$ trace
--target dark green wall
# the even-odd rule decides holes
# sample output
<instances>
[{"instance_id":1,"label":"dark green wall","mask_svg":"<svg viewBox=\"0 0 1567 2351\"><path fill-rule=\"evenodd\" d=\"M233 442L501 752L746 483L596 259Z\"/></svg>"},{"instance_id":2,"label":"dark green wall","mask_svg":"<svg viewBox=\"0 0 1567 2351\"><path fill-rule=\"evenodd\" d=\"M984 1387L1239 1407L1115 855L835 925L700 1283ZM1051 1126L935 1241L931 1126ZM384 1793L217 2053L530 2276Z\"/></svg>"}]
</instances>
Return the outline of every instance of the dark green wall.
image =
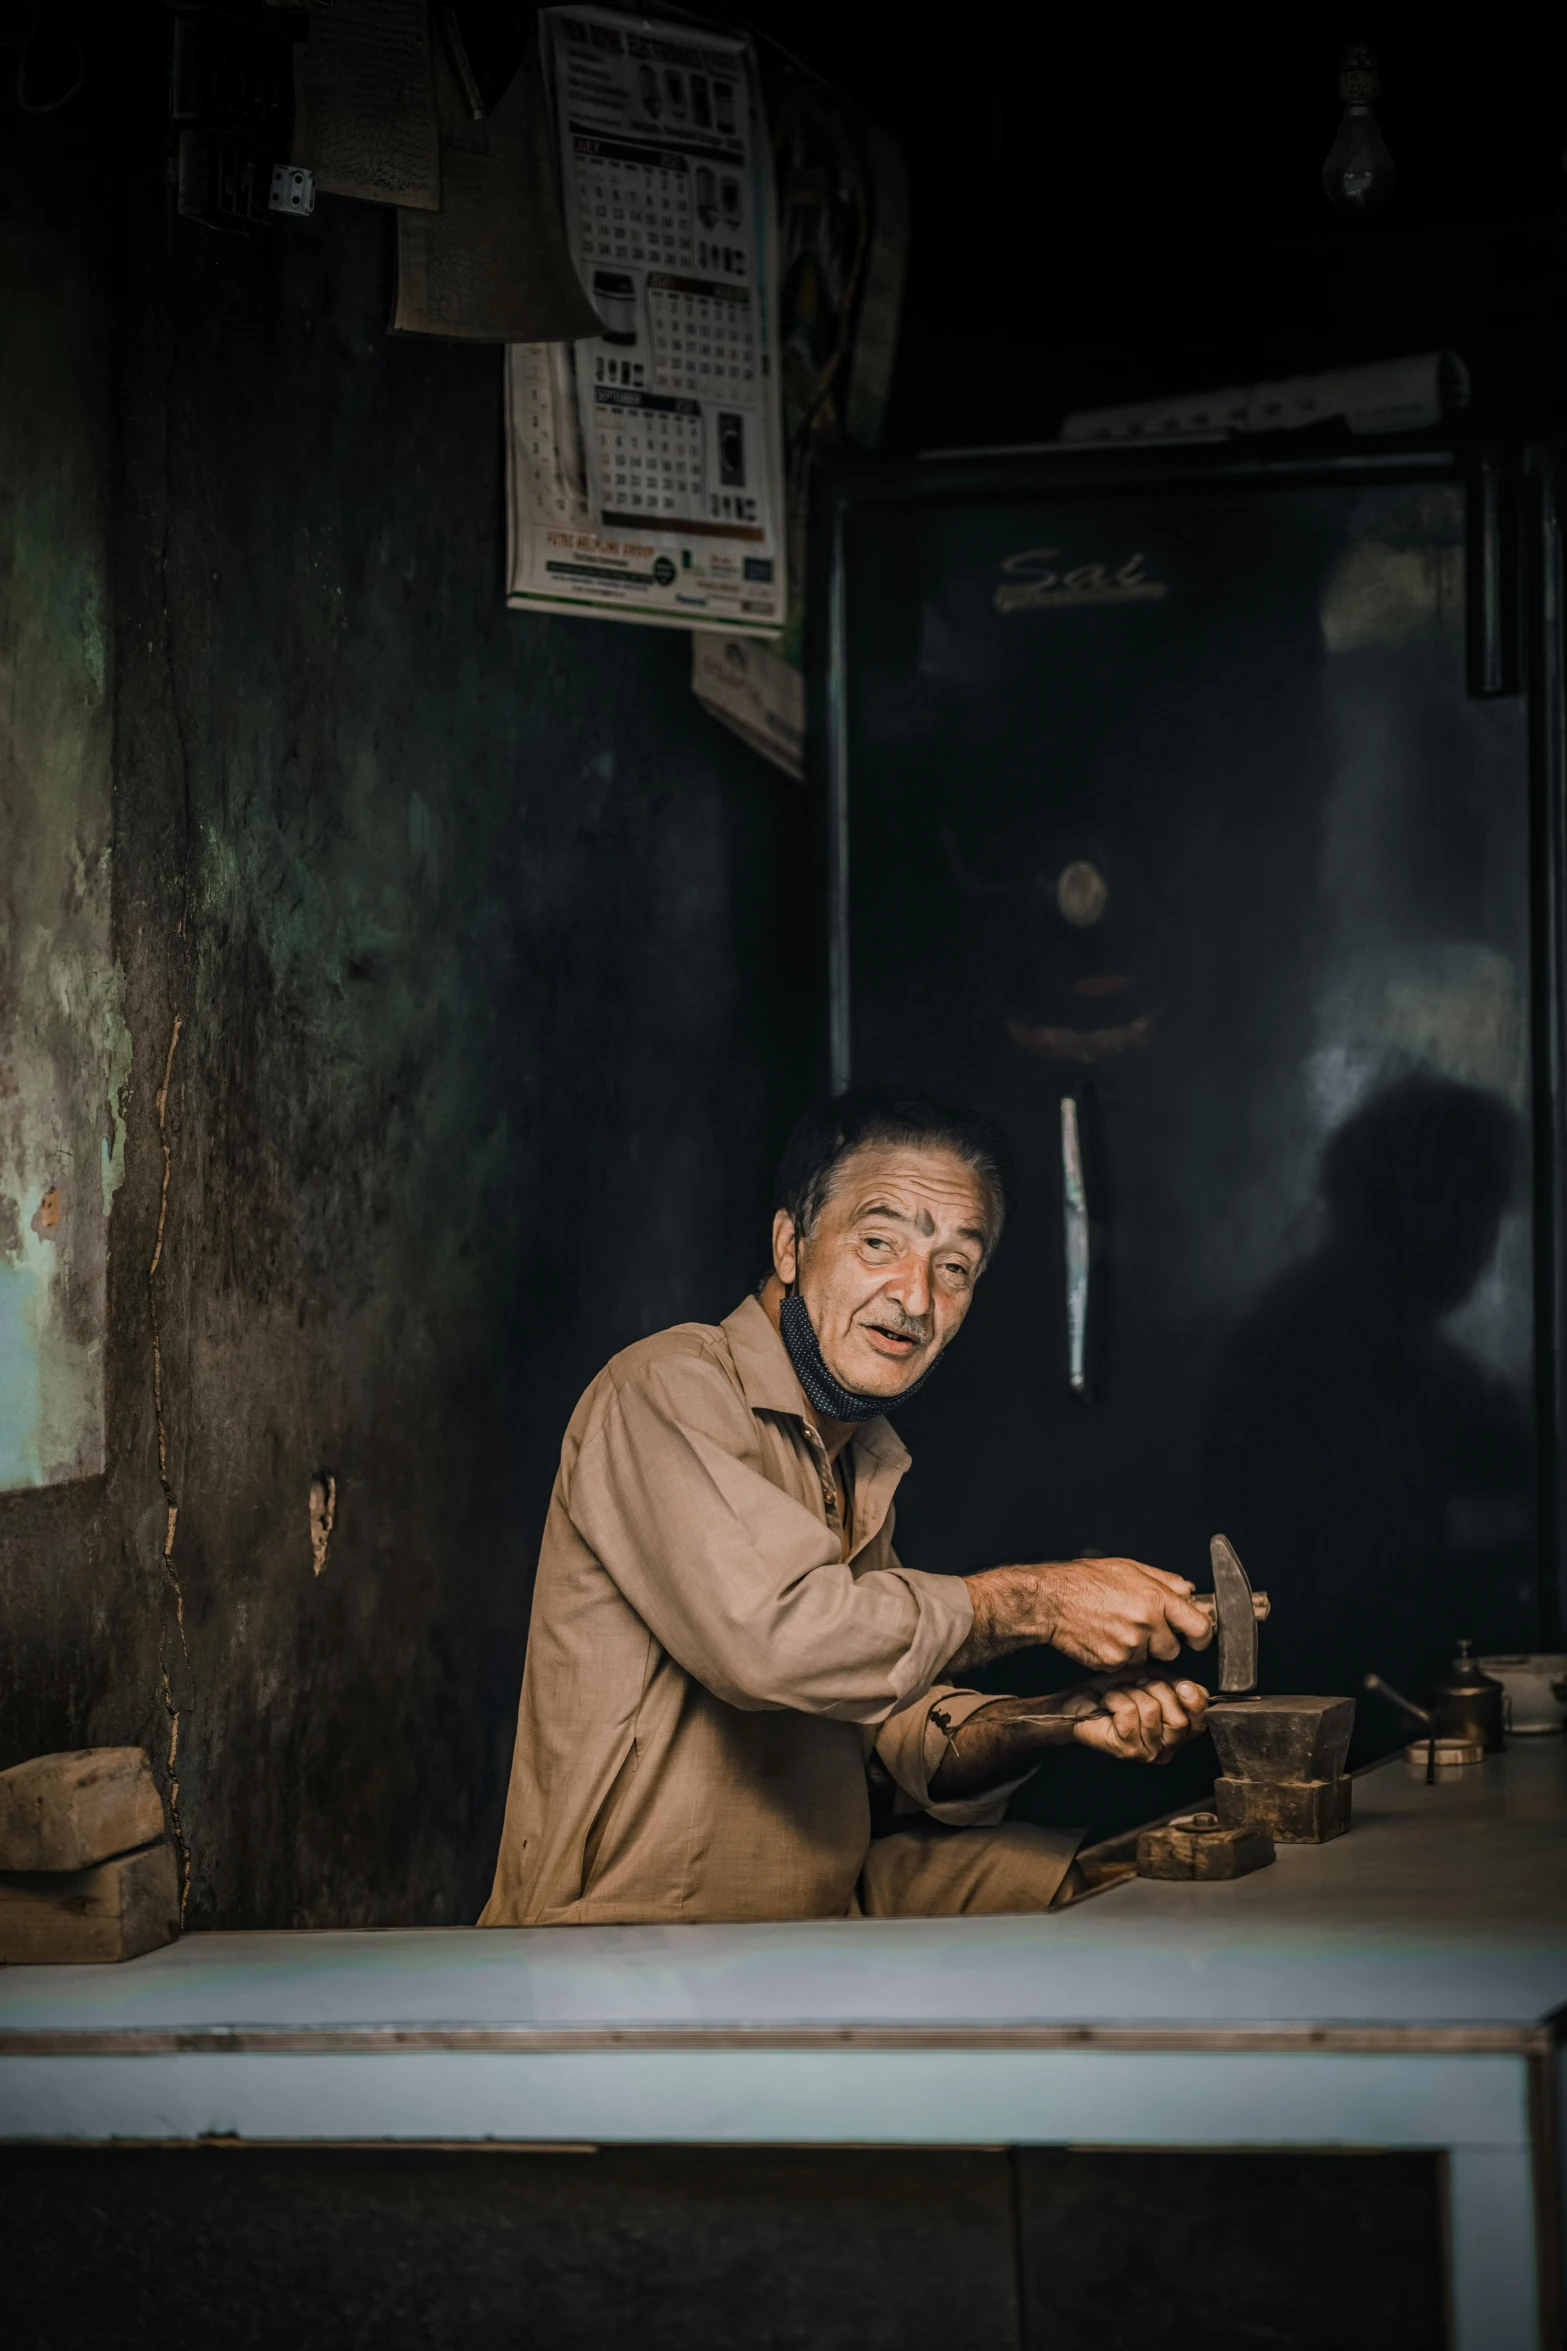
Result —
<instances>
[{"instance_id":1,"label":"dark green wall","mask_svg":"<svg viewBox=\"0 0 1567 2351\"><path fill-rule=\"evenodd\" d=\"M770 1161L801 1096L818 1081L819 1000L809 933L812 828L801 792L713 725L690 697L685 635L504 611L500 352L388 337L391 215L337 201L247 241L172 221L162 173L162 13L143 9L83 101L30 123L5 105L4 196L11 227L97 291L112 535L115 746L114 931L133 1055L125 1171L111 1226L107 1476L0 1502L0 1765L52 1748L133 1740L174 1764L194 1926L367 1924L471 1918L488 1889L537 1538L565 1416L607 1353L668 1320L724 1314L761 1269ZM318 1470L336 1478L338 1511L324 1574L314 1574L306 1498ZM10 316L8 398L48 399L22 316Z\"/></svg>"}]
</instances>

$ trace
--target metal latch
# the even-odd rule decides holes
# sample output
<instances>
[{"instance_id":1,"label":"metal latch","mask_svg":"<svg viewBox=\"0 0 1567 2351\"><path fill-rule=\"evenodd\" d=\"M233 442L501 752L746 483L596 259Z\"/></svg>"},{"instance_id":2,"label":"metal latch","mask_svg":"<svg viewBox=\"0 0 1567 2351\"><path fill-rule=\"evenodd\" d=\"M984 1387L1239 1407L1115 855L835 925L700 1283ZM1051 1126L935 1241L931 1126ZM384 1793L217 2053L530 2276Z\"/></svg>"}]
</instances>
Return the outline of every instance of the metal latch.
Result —
<instances>
[{"instance_id":1,"label":"metal latch","mask_svg":"<svg viewBox=\"0 0 1567 2351\"><path fill-rule=\"evenodd\" d=\"M316 197L316 186L313 174L309 169L280 163L272 169L268 210L303 218L313 213Z\"/></svg>"}]
</instances>

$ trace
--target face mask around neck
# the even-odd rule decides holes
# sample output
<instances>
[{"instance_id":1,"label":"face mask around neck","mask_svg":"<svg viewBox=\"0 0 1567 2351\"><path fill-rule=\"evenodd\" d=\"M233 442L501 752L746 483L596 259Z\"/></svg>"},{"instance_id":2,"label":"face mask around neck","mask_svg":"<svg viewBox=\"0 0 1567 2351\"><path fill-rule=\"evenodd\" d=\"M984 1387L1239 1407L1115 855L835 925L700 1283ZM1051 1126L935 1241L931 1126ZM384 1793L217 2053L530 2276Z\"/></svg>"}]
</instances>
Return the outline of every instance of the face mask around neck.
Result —
<instances>
[{"instance_id":1,"label":"face mask around neck","mask_svg":"<svg viewBox=\"0 0 1567 2351\"><path fill-rule=\"evenodd\" d=\"M894 1396L880 1397L845 1388L826 1367L805 1303L796 1292L792 1292L781 1301L780 1330L800 1384L816 1412L843 1423L861 1423L900 1408L920 1392L936 1368L934 1361L915 1381Z\"/></svg>"}]
</instances>

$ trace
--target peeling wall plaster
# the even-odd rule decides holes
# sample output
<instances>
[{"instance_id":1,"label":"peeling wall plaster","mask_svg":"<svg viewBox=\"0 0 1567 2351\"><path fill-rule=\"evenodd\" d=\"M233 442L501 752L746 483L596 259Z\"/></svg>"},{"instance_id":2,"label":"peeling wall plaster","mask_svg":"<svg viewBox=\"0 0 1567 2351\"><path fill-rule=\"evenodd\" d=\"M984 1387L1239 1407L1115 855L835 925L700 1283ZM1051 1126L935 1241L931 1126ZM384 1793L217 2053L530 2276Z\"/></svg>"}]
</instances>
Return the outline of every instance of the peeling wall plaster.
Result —
<instances>
[{"instance_id":1,"label":"peeling wall plaster","mask_svg":"<svg viewBox=\"0 0 1567 2351\"><path fill-rule=\"evenodd\" d=\"M79 273L61 267L57 241L9 223L0 227L0 314L28 322L0 376L0 972L0 1490L95 1475L104 1467L104 1366L107 1312L107 1219L122 1176L129 1045L110 933L110 667L108 649L107 511L91 296Z\"/></svg>"},{"instance_id":2,"label":"peeling wall plaster","mask_svg":"<svg viewBox=\"0 0 1567 2351\"><path fill-rule=\"evenodd\" d=\"M0 1494L0 1764L78 1744L144 1745L172 1801L190 1926L434 1924L476 1916L494 1863L539 1534L565 1423L581 1389L612 1351L664 1322L725 1314L763 1268L772 1156L819 1071L811 811L798 789L707 718L689 692L689 648L677 634L505 611L500 352L386 334L392 216L337 200L248 240L171 221L164 170L167 17L127 10L106 20L85 108L10 120L16 152L0 147L0 205L58 247L55 268L0 315L0 335L98 296L104 316L77 386L112 446L113 949L66 992L100 1040L92 1085L124 1115L82 1122L96 1225L110 1184L104 1476ZM31 1252L59 1246L30 1228L56 1172L40 1164L0 1232ZM103 923L105 869L87 863L96 921Z\"/></svg>"}]
</instances>

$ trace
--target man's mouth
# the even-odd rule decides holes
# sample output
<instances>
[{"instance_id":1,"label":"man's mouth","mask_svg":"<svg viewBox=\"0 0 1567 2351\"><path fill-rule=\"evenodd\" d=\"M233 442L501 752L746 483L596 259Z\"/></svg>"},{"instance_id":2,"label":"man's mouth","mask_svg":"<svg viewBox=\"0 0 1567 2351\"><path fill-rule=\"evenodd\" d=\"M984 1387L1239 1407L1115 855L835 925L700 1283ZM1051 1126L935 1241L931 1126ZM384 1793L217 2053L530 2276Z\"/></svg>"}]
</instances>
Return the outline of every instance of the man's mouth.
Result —
<instances>
[{"instance_id":1,"label":"man's mouth","mask_svg":"<svg viewBox=\"0 0 1567 2351\"><path fill-rule=\"evenodd\" d=\"M868 1323L863 1326L874 1343L890 1355L902 1358L924 1343L924 1333L875 1323Z\"/></svg>"}]
</instances>

